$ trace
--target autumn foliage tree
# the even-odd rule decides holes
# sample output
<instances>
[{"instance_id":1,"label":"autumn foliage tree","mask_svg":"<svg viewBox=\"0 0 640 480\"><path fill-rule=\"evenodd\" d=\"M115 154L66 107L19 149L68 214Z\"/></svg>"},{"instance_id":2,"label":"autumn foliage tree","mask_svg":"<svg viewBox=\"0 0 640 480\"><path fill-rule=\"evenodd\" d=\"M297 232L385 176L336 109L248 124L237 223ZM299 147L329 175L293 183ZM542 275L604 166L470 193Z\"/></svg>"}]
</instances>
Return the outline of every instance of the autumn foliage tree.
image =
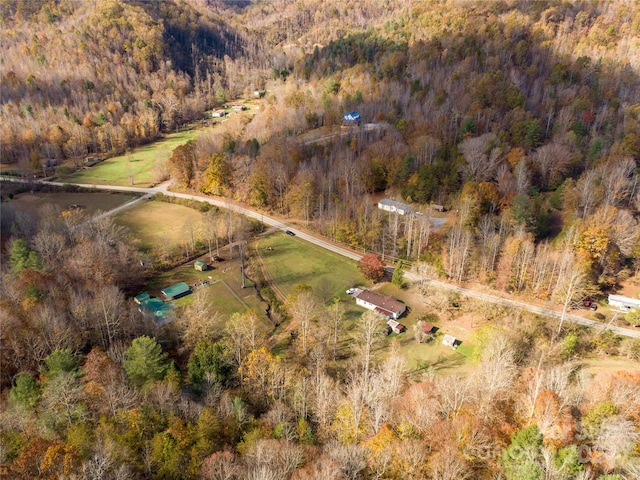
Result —
<instances>
[{"instance_id":1,"label":"autumn foliage tree","mask_svg":"<svg viewBox=\"0 0 640 480\"><path fill-rule=\"evenodd\" d=\"M381 258L375 254L371 253L369 254L365 254L358 263L358 267L363 274L364 274L366 278L372 281L377 282L383 279L385 275L385 266Z\"/></svg>"}]
</instances>

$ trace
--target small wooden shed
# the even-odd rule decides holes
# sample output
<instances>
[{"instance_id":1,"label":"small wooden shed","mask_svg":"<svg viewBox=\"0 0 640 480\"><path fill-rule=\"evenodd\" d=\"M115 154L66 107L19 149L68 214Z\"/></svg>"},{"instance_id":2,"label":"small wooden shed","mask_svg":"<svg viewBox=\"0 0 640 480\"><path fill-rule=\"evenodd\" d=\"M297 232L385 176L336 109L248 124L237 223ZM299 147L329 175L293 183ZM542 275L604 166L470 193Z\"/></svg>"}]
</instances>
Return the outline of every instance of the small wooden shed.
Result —
<instances>
[{"instance_id":1,"label":"small wooden shed","mask_svg":"<svg viewBox=\"0 0 640 480\"><path fill-rule=\"evenodd\" d=\"M445 334L443 338L442 344L446 346L448 346L454 349L457 348L459 342L458 341L454 336L447 334Z\"/></svg>"},{"instance_id":2,"label":"small wooden shed","mask_svg":"<svg viewBox=\"0 0 640 480\"><path fill-rule=\"evenodd\" d=\"M432 324L428 322L424 322L421 326L423 332L428 335L432 335L435 333L434 330L435 326Z\"/></svg>"},{"instance_id":3,"label":"small wooden shed","mask_svg":"<svg viewBox=\"0 0 640 480\"><path fill-rule=\"evenodd\" d=\"M200 271L205 271L209 269L210 267L210 265L202 261L197 261L195 262L194 263L194 269Z\"/></svg>"}]
</instances>

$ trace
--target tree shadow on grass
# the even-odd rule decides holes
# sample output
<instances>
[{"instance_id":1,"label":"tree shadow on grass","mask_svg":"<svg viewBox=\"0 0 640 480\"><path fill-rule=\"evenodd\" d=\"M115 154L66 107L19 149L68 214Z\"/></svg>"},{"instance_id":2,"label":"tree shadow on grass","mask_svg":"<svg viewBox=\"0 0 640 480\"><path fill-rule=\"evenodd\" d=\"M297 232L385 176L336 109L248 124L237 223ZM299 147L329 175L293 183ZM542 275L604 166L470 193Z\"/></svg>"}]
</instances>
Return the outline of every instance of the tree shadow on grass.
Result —
<instances>
[{"instance_id":1,"label":"tree shadow on grass","mask_svg":"<svg viewBox=\"0 0 640 480\"><path fill-rule=\"evenodd\" d=\"M465 358L462 354L454 353L449 355L439 355L435 361L425 361L419 362L418 367L413 373L419 373L427 370L431 370L437 372L462 366L465 362Z\"/></svg>"}]
</instances>

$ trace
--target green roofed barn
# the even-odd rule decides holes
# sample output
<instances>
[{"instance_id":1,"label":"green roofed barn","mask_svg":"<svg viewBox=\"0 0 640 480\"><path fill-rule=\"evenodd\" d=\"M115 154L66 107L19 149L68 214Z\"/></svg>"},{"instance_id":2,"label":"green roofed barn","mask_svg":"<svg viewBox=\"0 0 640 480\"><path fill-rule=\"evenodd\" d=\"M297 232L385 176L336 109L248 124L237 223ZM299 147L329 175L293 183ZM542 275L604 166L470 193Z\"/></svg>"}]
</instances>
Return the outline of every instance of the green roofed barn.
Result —
<instances>
[{"instance_id":1,"label":"green roofed barn","mask_svg":"<svg viewBox=\"0 0 640 480\"><path fill-rule=\"evenodd\" d=\"M174 305L170 303L166 302L159 298L150 297L141 301L138 308L141 313L149 315L153 317L154 321L160 325L163 325L173 320L173 313Z\"/></svg>"},{"instance_id":2,"label":"green roofed barn","mask_svg":"<svg viewBox=\"0 0 640 480\"><path fill-rule=\"evenodd\" d=\"M134 300L136 304L140 305L147 300L151 299L149 293L145 292L134 297Z\"/></svg>"},{"instance_id":3,"label":"green roofed barn","mask_svg":"<svg viewBox=\"0 0 640 480\"><path fill-rule=\"evenodd\" d=\"M161 292L167 300L173 300L181 297L191 293L191 288L184 282L180 282L162 290Z\"/></svg>"}]
</instances>

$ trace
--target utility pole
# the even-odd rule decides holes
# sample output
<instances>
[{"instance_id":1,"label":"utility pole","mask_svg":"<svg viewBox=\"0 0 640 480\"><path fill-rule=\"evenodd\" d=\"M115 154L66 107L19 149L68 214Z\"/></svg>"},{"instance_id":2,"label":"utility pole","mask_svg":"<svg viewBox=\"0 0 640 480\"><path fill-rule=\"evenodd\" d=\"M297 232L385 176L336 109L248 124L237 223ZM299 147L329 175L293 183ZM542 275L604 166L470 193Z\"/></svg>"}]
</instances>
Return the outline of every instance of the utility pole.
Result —
<instances>
[{"instance_id":1,"label":"utility pole","mask_svg":"<svg viewBox=\"0 0 640 480\"><path fill-rule=\"evenodd\" d=\"M245 287L245 276L244 265L243 246L243 241L239 243L240 254L241 266L242 286L243 290Z\"/></svg>"}]
</instances>

